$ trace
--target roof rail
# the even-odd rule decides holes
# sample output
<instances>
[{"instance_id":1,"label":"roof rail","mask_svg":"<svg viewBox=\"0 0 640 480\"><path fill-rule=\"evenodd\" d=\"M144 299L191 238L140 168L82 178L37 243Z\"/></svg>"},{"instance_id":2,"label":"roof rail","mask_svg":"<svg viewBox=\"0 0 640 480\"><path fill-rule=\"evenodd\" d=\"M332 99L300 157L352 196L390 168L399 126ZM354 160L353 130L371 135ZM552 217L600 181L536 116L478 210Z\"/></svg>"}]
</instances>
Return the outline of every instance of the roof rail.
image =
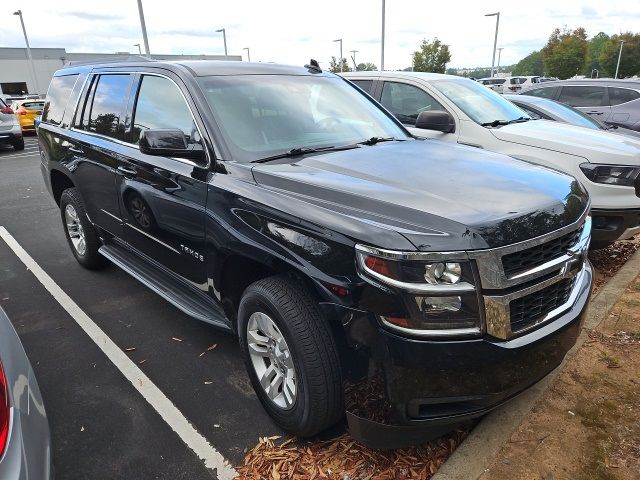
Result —
<instances>
[{"instance_id":1,"label":"roof rail","mask_svg":"<svg viewBox=\"0 0 640 480\"><path fill-rule=\"evenodd\" d=\"M158 60L139 55L125 55L121 56L115 57L98 58L94 60L86 61L70 61L61 68L68 68L89 65L105 64L114 63L122 63L145 62L153 62Z\"/></svg>"}]
</instances>

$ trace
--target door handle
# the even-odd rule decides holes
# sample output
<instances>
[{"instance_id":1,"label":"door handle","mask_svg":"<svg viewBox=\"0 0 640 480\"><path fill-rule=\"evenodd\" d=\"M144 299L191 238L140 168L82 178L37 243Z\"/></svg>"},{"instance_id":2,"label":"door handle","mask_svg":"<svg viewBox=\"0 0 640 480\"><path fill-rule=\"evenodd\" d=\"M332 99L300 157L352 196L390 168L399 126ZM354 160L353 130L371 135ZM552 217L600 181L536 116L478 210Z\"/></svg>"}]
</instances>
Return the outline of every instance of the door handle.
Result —
<instances>
[{"instance_id":1,"label":"door handle","mask_svg":"<svg viewBox=\"0 0 640 480\"><path fill-rule=\"evenodd\" d=\"M68 150L71 152L78 154L84 154L84 151L80 148L74 147L69 145Z\"/></svg>"},{"instance_id":2,"label":"door handle","mask_svg":"<svg viewBox=\"0 0 640 480\"><path fill-rule=\"evenodd\" d=\"M132 177L136 175L137 174L137 170L133 168L129 168L122 166L117 166L117 171L122 174L126 177Z\"/></svg>"},{"instance_id":3,"label":"door handle","mask_svg":"<svg viewBox=\"0 0 640 480\"><path fill-rule=\"evenodd\" d=\"M601 115L605 112L593 111L587 111L586 113L590 115Z\"/></svg>"}]
</instances>

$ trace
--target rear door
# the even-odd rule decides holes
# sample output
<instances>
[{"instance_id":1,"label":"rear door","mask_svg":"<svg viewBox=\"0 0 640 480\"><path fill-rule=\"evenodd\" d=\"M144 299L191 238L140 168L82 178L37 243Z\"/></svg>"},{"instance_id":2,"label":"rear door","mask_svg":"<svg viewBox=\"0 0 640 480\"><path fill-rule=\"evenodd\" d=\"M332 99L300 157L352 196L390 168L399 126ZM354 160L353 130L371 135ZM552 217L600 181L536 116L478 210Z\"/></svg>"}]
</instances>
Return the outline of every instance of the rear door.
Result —
<instances>
[{"instance_id":1,"label":"rear door","mask_svg":"<svg viewBox=\"0 0 640 480\"><path fill-rule=\"evenodd\" d=\"M139 73L136 77L128 111L127 148L117 160L117 188L127 242L138 251L146 255L189 283L205 291L207 287L205 248L205 209L207 194L207 183L210 173L206 163L200 164L184 159L148 155L141 152L138 146L141 132L147 129L181 129L191 147L204 149L201 130L192 112L195 108L180 79L168 72L162 74L150 73Z\"/></svg>"},{"instance_id":2,"label":"rear door","mask_svg":"<svg viewBox=\"0 0 640 480\"><path fill-rule=\"evenodd\" d=\"M611 108L609 104L608 92L606 87L597 85L563 85L557 100L561 102L579 109L584 112L592 116L600 122L605 122L609 120L611 116Z\"/></svg>"},{"instance_id":3,"label":"rear door","mask_svg":"<svg viewBox=\"0 0 640 480\"><path fill-rule=\"evenodd\" d=\"M119 158L124 147L124 117L129 94L134 75L127 73L98 73L90 76L87 88L78 108L73 127L69 133L67 149L71 160L66 163L72 172L77 186L82 196L89 217L93 223L116 236L120 237L123 235L118 198L116 193L115 174Z\"/></svg>"}]
</instances>

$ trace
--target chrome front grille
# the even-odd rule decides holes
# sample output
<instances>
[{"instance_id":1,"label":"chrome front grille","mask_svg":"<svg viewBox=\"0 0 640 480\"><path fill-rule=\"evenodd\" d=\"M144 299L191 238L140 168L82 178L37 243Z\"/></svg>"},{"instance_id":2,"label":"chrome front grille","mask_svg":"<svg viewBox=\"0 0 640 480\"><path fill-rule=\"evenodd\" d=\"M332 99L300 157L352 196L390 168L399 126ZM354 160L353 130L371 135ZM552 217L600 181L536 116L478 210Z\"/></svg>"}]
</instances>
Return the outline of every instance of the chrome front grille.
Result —
<instances>
[{"instance_id":1,"label":"chrome front grille","mask_svg":"<svg viewBox=\"0 0 640 480\"><path fill-rule=\"evenodd\" d=\"M571 307L576 300L585 270L586 254L590 242L591 220L586 211L577 222L552 233L527 241L499 248L468 253L469 257L475 259L480 275L484 301L487 333L499 339L507 339L537 327L556 317Z\"/></svg>"}]
</instances>

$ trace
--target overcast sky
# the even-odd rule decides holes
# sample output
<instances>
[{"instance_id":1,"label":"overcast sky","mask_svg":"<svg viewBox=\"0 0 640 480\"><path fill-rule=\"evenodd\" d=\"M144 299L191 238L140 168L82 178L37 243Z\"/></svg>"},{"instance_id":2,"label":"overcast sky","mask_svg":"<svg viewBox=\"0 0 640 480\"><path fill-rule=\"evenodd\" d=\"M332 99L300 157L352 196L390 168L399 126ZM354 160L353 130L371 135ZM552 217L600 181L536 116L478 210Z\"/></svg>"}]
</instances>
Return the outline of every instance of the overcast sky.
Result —
<instances>
[{"instance_id":1,"label":"overcast sky","mask_svg":"<svg viewBox=\"0 0 640 480\"><path fill-rule=\"evenodd\" d=\"M214 30L226 27L229 54L242 54L246 61L245 47L249 47L252 61L303 64L314 57L326 66L332 55L339 56L339 45L334 39L343 38L344 57L350 56L349 50L358 50L355 60L380 64L381 0L224 0L143 0L151 53L216 54L224 53L222 35ZM495 17L484 17L484 13L501 12L498 46L503 47L501 65L515 63L533 50L541 48L554 28L584 26L591 37L601 31L611 34L629 30L640 31L640 0L520 0L466 1L386 0L385 69L399 69L409 66L411 55L423 38L437 37L451 48L452 60L449 66L456 67L486 66L491 64ZM63 47L72 52L95 52L138 51L133 45L142 41L136 0L37 0L33 1L3 0L0 4L0 47L23 47L24 43L18 18L10 15L17 8L22 8L31 47Z\"/></svg>"}]
</instances>

